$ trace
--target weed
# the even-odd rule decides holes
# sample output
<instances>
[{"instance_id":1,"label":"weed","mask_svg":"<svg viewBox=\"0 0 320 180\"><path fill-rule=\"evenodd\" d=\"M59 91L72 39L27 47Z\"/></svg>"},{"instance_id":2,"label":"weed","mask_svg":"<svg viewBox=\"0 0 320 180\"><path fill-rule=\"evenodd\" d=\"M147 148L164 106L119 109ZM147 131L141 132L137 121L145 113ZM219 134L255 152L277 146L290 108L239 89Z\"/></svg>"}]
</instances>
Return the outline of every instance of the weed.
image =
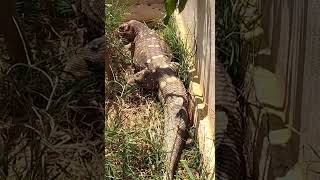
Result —
<instances>
[{"instance_id":1,"label":"weed","mask_svg":"<svg viewBox=\"0 0 320 180\"><path fill-rule=\"evenodd\" d=\"M180 66L179 67L178 75L179 77L183 82L186 88L189 86L189 71L193 68L193 64L191 63L190 63L193 57L193 56L192 52L188 51L188 50L185 44L180 38L177 34L177 26L173 17L169 22L168 25L162 25L163 27L159 29L159 33L164 39L168 44L172 52L173 56L173 61L178 62Z\"/></svg>"}]
</instances>

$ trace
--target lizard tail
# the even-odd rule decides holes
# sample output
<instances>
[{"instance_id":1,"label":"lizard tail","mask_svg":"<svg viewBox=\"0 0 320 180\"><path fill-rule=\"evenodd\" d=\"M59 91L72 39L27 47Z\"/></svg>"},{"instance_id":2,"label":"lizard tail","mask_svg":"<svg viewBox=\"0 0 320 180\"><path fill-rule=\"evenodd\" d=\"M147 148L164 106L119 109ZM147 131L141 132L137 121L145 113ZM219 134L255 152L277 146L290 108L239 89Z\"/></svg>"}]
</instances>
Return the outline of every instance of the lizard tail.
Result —
<instances>
[{"instance_id":1,"label":"lizard tail","mask_svg":"<svg viewBox=\"0 0 320 180\"><path fill-rule=\"evenodd\" d=\"M172 114L173 110L166 108L167 113L166 117L167 116L165 124L165 140L166 154L167 152L166 159L166 171L165 175L167 180L172 180L175 174L182 152L183 149L186 141L187 131L187 124L186 120L189 118L186 116L185 109L181 108L177 114L175 110L173 115L177 117L171 117L173 116L168 114Z\"/></svg>"},{"instance_id":2,"label":"lizard tail","mask_svg":"<svg viewBox=\"0 0 320 180\"><path fill-rule=\"evenodd\" d=\"M172 180L174 177L180 157L186 141L187 131L189 124L189 119L187 111L188 102L185 89L183 83L175 77L173 79L171 76L171 80L165 79L166 86L162 86L160 82L160 97L164 105L164 109L165 121L164 126L165 129L164 134L165 136L164 141L164 145L166 153L167 153L165 165L165 179Z\"/></svg>"}]
</instances>

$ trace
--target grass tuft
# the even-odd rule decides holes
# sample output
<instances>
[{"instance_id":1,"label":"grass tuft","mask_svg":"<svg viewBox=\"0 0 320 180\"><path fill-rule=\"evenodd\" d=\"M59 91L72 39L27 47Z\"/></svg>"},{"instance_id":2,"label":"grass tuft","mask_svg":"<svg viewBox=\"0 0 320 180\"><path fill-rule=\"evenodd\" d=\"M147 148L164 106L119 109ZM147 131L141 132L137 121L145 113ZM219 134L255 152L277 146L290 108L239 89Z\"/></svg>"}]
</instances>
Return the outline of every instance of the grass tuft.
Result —
<instances>
[{"instance_id":1,"label":"grass tuft","mask_svg":"<svg viewBox=\"0 0 320 180\"><path fill-rule=\"evenodd\" d=\"M193 56L192 52L188 51L188 50L185 44L177 34L177 25L175 22L174 18L170 18L172 19L169 21L168 25L162 25L163 27L159 29L159 33L164 39L168 44L172 52L174 58L173 59L174 62L178 62L180 66L179 67L178 75L180 79L181 79L185 86L185 87L189 87L189 80L190 82L189 75L189 71L195 66L191 63Z\"/></svg>"}]
</instances>

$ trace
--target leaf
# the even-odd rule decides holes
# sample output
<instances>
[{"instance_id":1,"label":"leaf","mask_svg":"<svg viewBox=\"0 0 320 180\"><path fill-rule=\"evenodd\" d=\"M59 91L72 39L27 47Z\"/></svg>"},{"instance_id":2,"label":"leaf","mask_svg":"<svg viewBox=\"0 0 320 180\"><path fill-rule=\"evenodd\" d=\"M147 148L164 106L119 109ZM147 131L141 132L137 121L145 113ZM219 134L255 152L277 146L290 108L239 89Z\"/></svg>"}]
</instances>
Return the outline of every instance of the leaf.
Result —
<instances>
[{"instance_id":1,"label":"leaf","mask_svg":"<svg viewBox=\"0 0 320 180\"><path fill-rule=\"evenodd\" d=\"M172 15L174 11L176 8L178 0L166 0L165 6L167 14Z\"/></svg>"},{"instance_id":2,"label":"leaf","mask_svg":"<svg viewBox=\"0 0 320 180\"><path fill-rule=\"evenodd\" d=\"M178 9L180 14L184 9L186 5L187 1L188 0L179 0Z\"/></svg>"},{"instance_id":3,"label":"leaf","mask_svg":"<svg viewBox=\"0 0 320 180\"><path fill-rule=\"evenodd\" d=\"M170 18L175 10L176 9L178 0L166 0L165 4L166 14L165 18L164 19L164 23L167 24L168 24L168 23L170 19Z\"/></svg>"}]
</instances>

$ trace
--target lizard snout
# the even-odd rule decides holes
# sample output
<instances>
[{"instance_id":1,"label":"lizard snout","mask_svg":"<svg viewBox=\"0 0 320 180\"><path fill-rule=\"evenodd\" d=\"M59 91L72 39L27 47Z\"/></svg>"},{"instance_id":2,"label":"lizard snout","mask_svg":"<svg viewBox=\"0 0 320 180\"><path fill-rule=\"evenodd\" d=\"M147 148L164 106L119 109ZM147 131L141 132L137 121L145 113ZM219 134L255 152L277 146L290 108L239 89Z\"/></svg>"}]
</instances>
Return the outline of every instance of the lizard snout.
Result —
<instances>
[{"instance_id":1,"label":"lizard snout","mask_svg":"<svg viewBox=\"0 0 320 180\"><path fill-rule=\"evenodd\" d=\"M133 41L135 36L134 29L129 23L125 23L121 25L117 28L115 33L118 38L121 38L126 40L130 42L132 42Z\"/></svg>"}]
</instances>

